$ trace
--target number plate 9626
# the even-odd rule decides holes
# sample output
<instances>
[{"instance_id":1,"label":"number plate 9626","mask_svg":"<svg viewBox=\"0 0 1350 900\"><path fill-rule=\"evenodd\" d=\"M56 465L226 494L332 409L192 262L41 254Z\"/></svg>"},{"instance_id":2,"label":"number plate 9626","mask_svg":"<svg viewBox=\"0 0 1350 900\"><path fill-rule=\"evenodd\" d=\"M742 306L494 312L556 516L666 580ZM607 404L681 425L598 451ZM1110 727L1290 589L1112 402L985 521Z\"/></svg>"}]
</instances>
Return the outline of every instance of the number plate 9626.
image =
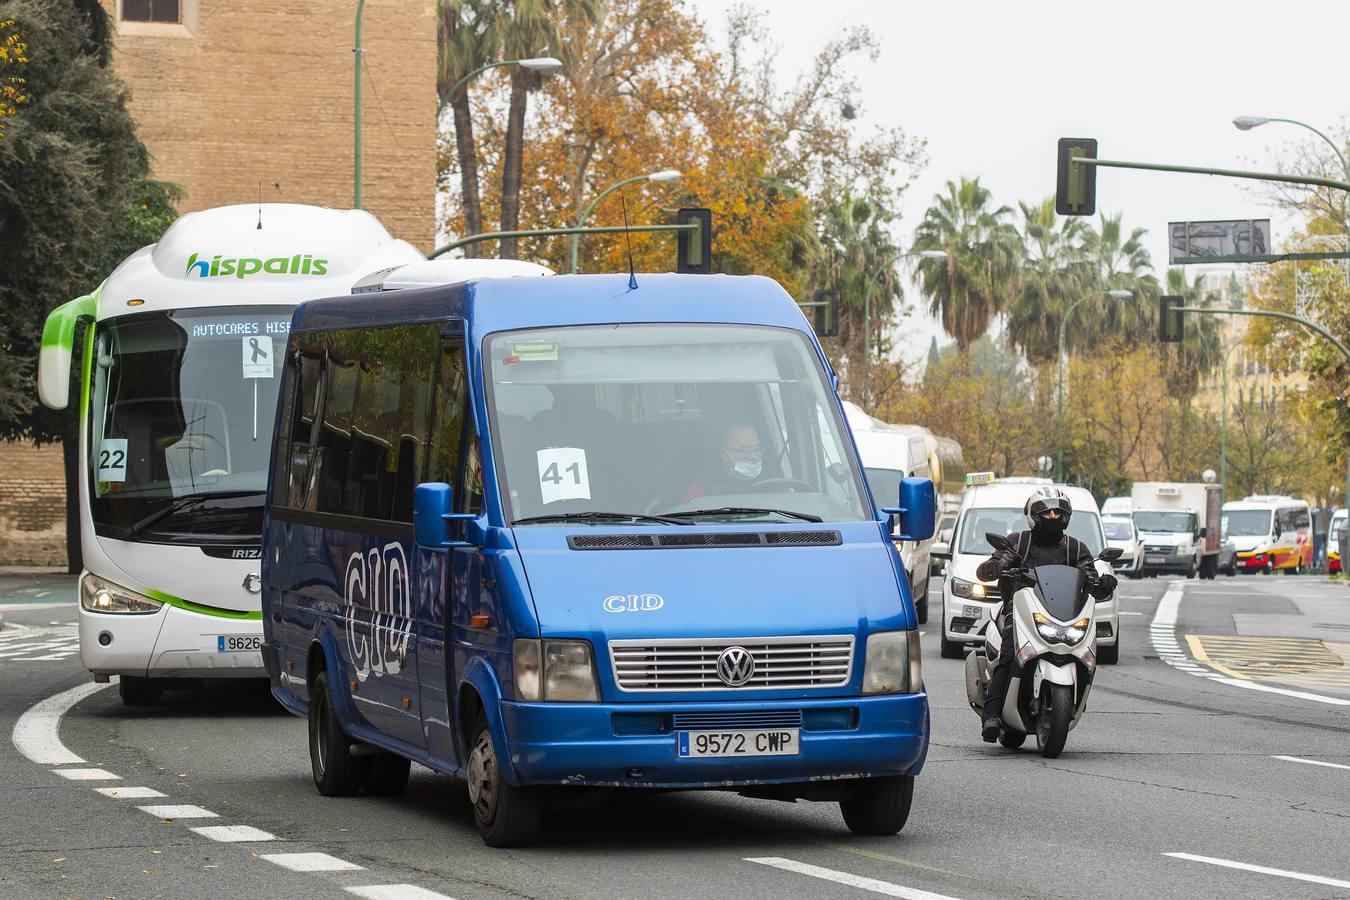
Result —
<instances>
[{"instance_id":1,"label":"number plate 9626","mask_svg":"<svg viewBox=\"0 0 1350 900\"><path fill-rule=\"evenodd\" d=\"M783 729L719 731L683 731L677 733L678 757L683 758L720 757L738 757L792 755L799 753L799 728Z\"/></svg>"}]
</instances>

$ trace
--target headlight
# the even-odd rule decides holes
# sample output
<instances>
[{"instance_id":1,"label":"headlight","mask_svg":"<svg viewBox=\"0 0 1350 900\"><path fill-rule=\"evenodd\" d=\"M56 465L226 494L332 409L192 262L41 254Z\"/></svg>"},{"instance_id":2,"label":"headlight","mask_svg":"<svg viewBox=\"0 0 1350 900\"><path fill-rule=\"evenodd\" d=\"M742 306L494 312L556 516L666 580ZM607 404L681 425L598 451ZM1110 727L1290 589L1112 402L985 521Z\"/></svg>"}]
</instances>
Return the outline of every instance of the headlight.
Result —
<instances>
[{"instance_id":1,"label":"headlight","mask_svg":"<svg viewBox=\"0 0 1350 900\"><path fill-rule=\"evenodd\" d=\"M117 585L93 575L86 575L81 582L80 589L81 606L85 611L113 614L150 614L158 611L163 606L161 602Z\"/></svg>"},{"instance_id":2,"label":"headlight","mask_svg":"<svg viewBox=\"0 0 1350 900\"><path fill-rule=\"evenodd\" d=\"M868 636L865 653L866 657L862 690L864 694L897 693L912 693L921 690L922 682L920 640L918 631L877 632Z\"/></svg>"},{"instance_id":3,"label":"headlight","mask_svg":"<svg viewBox=\"0 0 1350 900\"><path fill-rule=\"evenodd\" d=\"M956 597L983 601L989 598L994 589L982 583L968 581L955 577L951 577L951 593Z\"/></svg>"},{"instance_id":4,"label":"headlight","mask_svg":"<svg viewBox=\"0 0 1350 900\"><path fill-rule=\"evenodd\" d=\"M1039 634L1047 641L1053 643L1060 643L1075 644L1083 640L1086 635L1089 621L1086 616L1064 627L1040 613L1033 613L1033 620Z\"/></svg>"},{"instance_id":5,"label":"headlight","mask_svg":"<svg viewBox=\"0 0 1350 900\"><path fill-rule=\"evenodd\" d=\"M1189 542L1177 545L1176 555L1183 556L1190 555L1193 551L1193 545Z\"/></svg>"},{"instance_id":6,"label":"headlight","mask_svg":"<svg viewBox=\"0 0 1350 900\"><path fill-rule=\"evenodd\" d=\"M517 696L520 700L531 701L584 702L599 699L591 646L588 641L566 640L543 640L518 639L513 646L513 665Z\"/></svg>"}]
</instances>

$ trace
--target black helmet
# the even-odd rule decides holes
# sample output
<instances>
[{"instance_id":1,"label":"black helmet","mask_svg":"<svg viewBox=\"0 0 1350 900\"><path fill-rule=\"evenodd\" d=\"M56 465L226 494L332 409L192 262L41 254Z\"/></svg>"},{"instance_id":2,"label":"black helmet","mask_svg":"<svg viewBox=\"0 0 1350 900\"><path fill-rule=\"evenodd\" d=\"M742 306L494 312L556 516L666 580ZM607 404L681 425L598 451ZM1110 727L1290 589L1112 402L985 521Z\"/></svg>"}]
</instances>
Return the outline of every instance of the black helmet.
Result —
<instances>
[{"instance_id":1,"label":"black helmet","mask_svg":"<svg viewBox=\"0 0 1350 900\"><path fill-rule=\"evenodd\" d=\"M1041 517L1047 510L1056 509L1061 512L1063 522L1066 527L1072 513L1072 508L1067 494L1058 487L1050 486L1038 487L1023 505L1028 527L1034 529Z\"/></svg>"}]
</instances>

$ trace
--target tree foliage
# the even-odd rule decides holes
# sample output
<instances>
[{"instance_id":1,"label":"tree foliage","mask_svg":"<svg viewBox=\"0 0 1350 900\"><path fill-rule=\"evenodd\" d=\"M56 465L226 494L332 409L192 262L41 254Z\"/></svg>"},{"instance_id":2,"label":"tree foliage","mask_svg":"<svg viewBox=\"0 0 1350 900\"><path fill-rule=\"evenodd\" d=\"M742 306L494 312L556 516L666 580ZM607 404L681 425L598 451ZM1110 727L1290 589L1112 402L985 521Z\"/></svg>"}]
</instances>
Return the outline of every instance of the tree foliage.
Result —
<instances>
[{"instance_id":1,"label":"tree foliage","mask_svg":"<svg viewBox=\"0 0 1350 900\"><path fill-rule=\"evenodd\" d=\"M12 19L0 20L0 139L4 136L4 119L17 115L19 106L29 99L25 88L26 80L20 73L23 65L29 62L28 47L24 34L17 30L17 23Z\"/></svg>"}]
</instances>

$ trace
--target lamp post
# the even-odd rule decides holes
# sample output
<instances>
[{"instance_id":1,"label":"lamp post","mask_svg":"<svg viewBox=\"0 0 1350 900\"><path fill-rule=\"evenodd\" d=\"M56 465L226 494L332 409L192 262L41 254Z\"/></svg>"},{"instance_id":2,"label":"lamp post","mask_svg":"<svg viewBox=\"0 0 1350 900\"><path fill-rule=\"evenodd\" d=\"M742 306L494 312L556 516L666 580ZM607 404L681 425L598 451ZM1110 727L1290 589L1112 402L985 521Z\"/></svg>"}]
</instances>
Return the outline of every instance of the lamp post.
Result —
<instances>
[{"instance_id":1,"label":"lamp post","mask_svg":"<svg viewBox=\"0 0 1350 900\"><path fill-rule=\"evenodd\" d=\"M1112 289L1086 295L1072 303L1059 323L1057 339L1058 359L1058 393L1057 432L1055 473L1056 482L1063 483L1063 430L1064 408L1065 357L1065 331L1067 323L1078 306L1088 300L1104 296L1116 299L1130 299L1133 295L1133 291L1124 289Z\"/></svg>"},{"instance_id":2,"label":"lamp post","mask_svg":"<svg viewBox=\"0 0 1350 900\"><path fill-rule=\"evenodd\" d=\"M1242 346L1240 341L1227 350L1224 357L1224 365L1222 379L1221 417L1221 449L1219 473L1219 483L1226 486L1227 436L1228 393L1229 370L1232 352Z\"/></svg>"},{"instance_id":3,"label":"lamp post","mask_svg":"<svg viewBox=\"0 0 1350 900\"><path fill-rule=\"evenodd\" d=\"M561 69L563 64L560 60L550 57L540 57L499 61L488 63L472 70L455 83L438 106L437 116L438 120L445 104L469 82L478 75L495 68L509 66L517 66L544 76L550 75Z\"/></svg>"},{"instance_id":4,"label":"lamp post","mask_svg":"<svg viewBox=\"0 0 1350 900\"><path fill-rule=\"evenodd\" d=\"M594 198L582 211L576 224L577 229L583 227L589 216L603 199L615 191L629 184L645 180L655 183L673 183L682 176L678 170L669 169L630 177L611 185ZM577 273L580 233L574 233L571 237L569 273Z\"/></svg>"},{"instance_id":5,"label":"lamp post","mask_svg":"<svg viewBox=\"0 0 1350 900\"><path fill-rule=\"evenodd\" d=\"M354 179L353 208L358 209L362 208L362 58L363 51L362 40L362 19L365 0L358 0L354 25L354 67L355 71L354 92L354 164L353 175Z\"/></svg>"},{"instance_id":6,"label":"lamp post","mask_svg":"<svg viewBox=\"0 0 1350 900\"><path fill-rule=\"evenodd\" d=\"M1340 146L1325 133L1304 121L1278 117L1240 116L1233 120L1233 125L1244 132L1271 122L1278 122L1298 126L1314 133L1331 147L1341 163L1346 181L1350 182L1350 164ZM1347 467L1345 476L1346 504L1350 507L1350 453L1347 453ZM1343 202L1342 213L1347 242L1350 242L1350 214ZM1295 286L1297 291L1297 280Z\"/></svg>"}]
</instances>

